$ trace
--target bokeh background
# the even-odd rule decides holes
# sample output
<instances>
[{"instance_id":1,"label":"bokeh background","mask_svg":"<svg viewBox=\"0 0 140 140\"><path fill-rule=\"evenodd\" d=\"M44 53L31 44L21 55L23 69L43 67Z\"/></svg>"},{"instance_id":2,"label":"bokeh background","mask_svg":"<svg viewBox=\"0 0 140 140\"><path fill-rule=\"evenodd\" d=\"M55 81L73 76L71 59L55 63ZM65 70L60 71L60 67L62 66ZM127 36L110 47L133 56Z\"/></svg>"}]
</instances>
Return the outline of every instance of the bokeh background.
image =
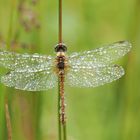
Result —
<instances>
[{"instance_id":1,"label":"bokeh background","mask_svg":"<svg viewBox=\"0 0 140 140\"><path fill-rule=\"evenodd\" d=\"M68 140L140 140L140 45L140 0L68 0L63 2L63 41L67 44L69 53L75 51L90 50L105 44L109 44L116 41L123 40L128 40L134 45L130 53L116 63L121 64L125 68L126 74L119 80L109 84L100 87L87 89L71 88L66 85L67 111L67 132ZM54 45L56 45L58 41L58 0L0 0L0 46L10 50L23 53L33 53L50 54L54 55ZM12 88L6 88L4 85L0 84L0 140L7 140L8 135L6 123L6 112L5 105L7 104L9 108L9 112L12 128L12 134L13 140L57 140L57 88L43 92L30 92L15 90ZM0 67L0 75L3 75L7 71Z\"/></svg>"}]
</instances>

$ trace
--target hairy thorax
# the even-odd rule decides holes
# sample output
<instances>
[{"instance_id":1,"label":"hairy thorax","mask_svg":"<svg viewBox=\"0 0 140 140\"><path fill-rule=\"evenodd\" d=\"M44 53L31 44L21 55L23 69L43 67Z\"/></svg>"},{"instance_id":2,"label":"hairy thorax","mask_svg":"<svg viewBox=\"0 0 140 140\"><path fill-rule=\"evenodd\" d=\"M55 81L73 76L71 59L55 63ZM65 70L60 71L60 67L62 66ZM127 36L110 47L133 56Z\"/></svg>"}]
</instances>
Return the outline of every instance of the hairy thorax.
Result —
<instances>
[{"instance_id":1,"label":"hairy thorax","mask_svg":"<svg viewBox=\"0 0 140 140\"><path fill-rule=\"evenodd\" d=\"M57 56L55 60L55 71L57 75L62 75L66 74L68 69L68 65L67 58L64 52L57 52Z\"/></svg>"}]
</instances>

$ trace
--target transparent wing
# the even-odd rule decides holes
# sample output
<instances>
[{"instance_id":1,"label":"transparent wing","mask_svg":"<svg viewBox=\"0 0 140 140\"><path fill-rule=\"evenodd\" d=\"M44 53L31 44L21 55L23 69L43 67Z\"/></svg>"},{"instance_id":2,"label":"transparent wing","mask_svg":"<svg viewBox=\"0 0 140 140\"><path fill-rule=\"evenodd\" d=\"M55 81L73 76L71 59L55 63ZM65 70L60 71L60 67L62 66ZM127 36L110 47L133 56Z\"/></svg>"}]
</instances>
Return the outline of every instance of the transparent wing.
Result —
<instances>
[{"instance_id":1,"label":"transparent wing","mask_svg":"<svg viewBox=\"0 0 140 140\"><path fill-rule=\"evenodd\" d=\"M28 55L30 54L20 54L12 52L5 51L1 51L0 49L0 65L5 67L6 68L19 72L35 72L44 70L48 70L48 69L52 64L53 58L50 56L48 56L36 54Z\"/></svg>"},{"instance_id":2,"label":"transparent wing","mask_svg":"<svg viewBox=\"0 0 140 140\"><path fill-rule=\"evenodd\" d=\"M46 90L52 88L56 85L57 81L57 76L51 71L47 71L31 72L20 72L12 71L8 73L4 76L2 76L1 81L3 83L7 86L16 88L17 89L25 90L30 91L39 91Z\"/></svg>"},{"instance_id":3,"label":"transparent wing","mask_svg":"<svg viewBox=\"0 0 140 140\"><path fill-rule=\"evenodd\" d=\"M131 44L127 41L119 41L121 42L117 42L106 46L104 46L100 48L89 51L82 52L78 53L74 53L69 56L69 61L68 61L70 66L80 66L78 65L83 66L81 65L86 66L96 66L100 67L111 64L113 62L119 58L123 56L130 51L131 47Z\"/></svg>"},{"instance_id":4,"label":"transparent wing","mask_svg":"<svg viewBox=\"0 0 140 140\"><path fill-rule=\"evenodd\" d=\"M80 66L78 67L74 67L70 69L69 70L69 71L66 76L66 81L70 86L81 87L94 87L102 85L106 83L109 83L120 78L120 77L124 75L124 71L122 67L117 65L109 65L111 66L99 67L84 67Z\"/></svg>"}]
</instances>

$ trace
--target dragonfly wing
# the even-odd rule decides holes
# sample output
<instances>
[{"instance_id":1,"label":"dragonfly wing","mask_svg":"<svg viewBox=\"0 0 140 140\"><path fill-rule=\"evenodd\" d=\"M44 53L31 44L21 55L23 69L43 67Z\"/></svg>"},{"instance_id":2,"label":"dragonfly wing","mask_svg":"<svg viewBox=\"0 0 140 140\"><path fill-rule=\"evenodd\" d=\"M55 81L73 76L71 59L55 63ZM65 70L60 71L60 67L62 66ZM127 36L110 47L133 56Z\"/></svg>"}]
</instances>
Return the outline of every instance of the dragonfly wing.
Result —
<instances>
[{"instance_id":1,"label":"dragonfly wing","mask_svg":"<svg viewBox=\"0 0 140 140\"><path fill-rule=\"evenodd\" d=\"M123 56L130 51L131 47L131 44L127 41L119 41L121 42L117 42L106 46L104 46L100 48L89 51L82 52L78 53L74 53L70 55L69 60L69 65L72 66L80 66L78 65L83 66L81 65L86 66L96 66L100 67L110 64L116 60Z\"/></svg>"},{"instance_id":2,"label":"dragonfly wing","mask_svg":"<svg viewBox=\"0 0 140 140\"><path fill-rule=\"evenodd\" d=\"M50 56L35 54L30 55L28 54L20 54L12 52L5 51L1 51L0 49L0 65L5 67L6 68L19 72L35 72L44 70L48 70L48 69L52 64L53 58Z\"/></svg>"},{"instance_id":3,"label":"dragonfly wing","mask_svg":"<svg viewBox=\"0 0 140 140\"><path fill-rule=\"evenodd\" d=\"M98 86L103 85L106 83L109 83L120 78L120 77L124 75L124 71L122 67L117 65L109 65L111 66L99 67L74 67L70 69L69 70L69 71L66 76L66 80L67 82L70 86L81 87L94 87Z\"/></svg>"},{"instance_id":4,"label":"dragonfly wing","mask_svg":"<svg viewBox=\"0 0 140 140\"><path fill-rule=\"evenodd\" d=\"M18 89L30 91L39 91L46 90L52 88L56 85L57 81L57 76L51 71L47 71L31 72L23 72L11 71L4 76L2 76L1 81L3 83L7 86L11 87L15 87L13 88Z\"/></svg>"}]
</instances>

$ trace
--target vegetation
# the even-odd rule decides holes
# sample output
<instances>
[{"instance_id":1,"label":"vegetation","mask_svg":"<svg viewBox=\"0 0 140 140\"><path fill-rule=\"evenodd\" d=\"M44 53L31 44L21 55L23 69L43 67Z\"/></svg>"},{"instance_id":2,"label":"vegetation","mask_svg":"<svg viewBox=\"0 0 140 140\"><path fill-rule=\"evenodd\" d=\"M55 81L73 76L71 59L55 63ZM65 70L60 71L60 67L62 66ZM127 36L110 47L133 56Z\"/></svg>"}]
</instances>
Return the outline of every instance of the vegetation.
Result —
<instances>
[{"instance_id":1,"label":"vegetation","mask_svg":"<svg viewBox=\"0 0 140 140\"><path fill-rule=\"evenodd\" d=\"M126 56L116 63L123 65L125 69L126 73L120 80L100 87L87 89L73 88L66 86L67 110L67 132L68 140L140 140L140 113L139 109L140 105L140 89L139 85L140 69L140 59L139 55L140 47L139 48L140 40L140 7L139 9L140 2L137 0L88 0L78 1L70 0L68 1L63 1L63 34L64 42L67 44L69 53L74 51L89 50L93 49L103 44L107 44L121 40L129 40L133 45L132 51ZM0 0L0 46L10 50L22 53L29 53L54 54L54 47L58 41L58 2L49 0ZM58 139L57 120L57 88L43 92L31 92L16 90L12 88L8 88L1 84L0 85L0 140L7 140L9 136L11 126L12 140L54 140ZM0 76L4 74L6 70L4 68L0 68Z\"/></svg>"}]
</instances>

